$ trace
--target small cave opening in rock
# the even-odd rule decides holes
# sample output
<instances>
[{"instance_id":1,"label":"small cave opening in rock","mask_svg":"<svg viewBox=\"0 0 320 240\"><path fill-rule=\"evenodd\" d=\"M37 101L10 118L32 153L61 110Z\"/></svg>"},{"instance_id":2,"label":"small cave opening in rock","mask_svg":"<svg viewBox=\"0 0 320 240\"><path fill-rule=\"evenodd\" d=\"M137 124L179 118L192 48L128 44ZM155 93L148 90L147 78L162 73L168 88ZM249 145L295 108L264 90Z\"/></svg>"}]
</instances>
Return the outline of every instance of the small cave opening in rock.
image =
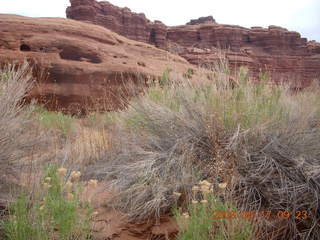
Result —
<instances>
[{"instance_id":1,"label":"small cave opening in rock","mask_svg":"<svg viewBox=\"0 0 320 240\"><path fill-rule=\"evenodd\" d=\"M156 33L155 29L151 29L149 41L151 44L156 44Z\"/></svg>"},{"instance_id":2,"label":"small cave opening in rock","mask_svg":"<svg viewBox=\"0 0 320 240\"><path fill-rule=\"evenodd\" d=\"M201 38L201 36L200 32L197 32L197 40L199 41L203 40Z\"/></svg>"},{"instance_id":3,"label":"small cave opening in rock","mask_svg":"<svg viewBox=\"0 0 320 240\"><path fill-rule=\"evenodd\" d=\"M20 47L20 51L31 51L31 49L28 45L24 44L23 43Z\"/></svg>"},{"instance_id":4,"label":"small cave opening in rock","mask_svg":"<svg viewBox=\"0 0 320 240\"><path fill-rule=\"evenodd\" d=\"M246 36L246 43L252 43L252 41L250 37L251 36Z\"/></svg>"}]
</instances>

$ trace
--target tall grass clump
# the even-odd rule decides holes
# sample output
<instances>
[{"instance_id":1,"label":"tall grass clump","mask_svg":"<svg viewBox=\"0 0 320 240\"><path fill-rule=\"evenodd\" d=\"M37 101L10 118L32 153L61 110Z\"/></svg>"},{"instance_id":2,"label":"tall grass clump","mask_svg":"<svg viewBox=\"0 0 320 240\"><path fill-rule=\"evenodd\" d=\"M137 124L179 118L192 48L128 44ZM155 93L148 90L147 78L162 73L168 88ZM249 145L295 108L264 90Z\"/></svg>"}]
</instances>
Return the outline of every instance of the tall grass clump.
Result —
<instances>
[{"instance_id":1,"label":"tall grass clump","mask_svg":"<svg viewBox=\"0 0 320 240\"><path fill-rule=\"evenodd\" d=\"M30 130L31 117L30 116L32 105L26 106L24 100L28 92L33 86L32 69L25 63L19 66L8 64L1 68L0 73L0 205L4 204L7 200L7 194L12 186L13 180L16 176L15 173L17 161L25 155L25 150L29 149L39 143L39 139L36 133L32 133Z\"/></svg>"},{"instance_id":2,"label":"tall grass clump","mask_svg":"<svg viewBox=\"0 0 320 240\"><path fill-rule=\"evenodd\" d=\"M228 183L229 199L220 198L231 202L241 211L271 211L275 216L279 210L288 210L293 217L286 219L261 219L253 225L256 235L265 239L319 239L319 188L320 184L319 173L319 87L311 87L299 93L291 93L289 84L274 84L265 77L253 81L245 68L241 68L236 75L231 76L227 64L223 63L214 69L207 81L197 82L186 80L177 84L172 81L168 84L159 84L147 89L145 93L131 102L127 109L118 115L117 134L113 139L119 147L108 153L105 158L97 164L95 172L99 177L109 179L118 194L114 205L125 213L133 220L143 220L167 213L176 202L173 192L181 192L183 201L178 201L181 206L188 203L192 198L192 185L201 179L210 179L214 185L223 182ZM308 211L308 219L299 219L294 216L300 211Z\"/></svg>"}]
</instances>

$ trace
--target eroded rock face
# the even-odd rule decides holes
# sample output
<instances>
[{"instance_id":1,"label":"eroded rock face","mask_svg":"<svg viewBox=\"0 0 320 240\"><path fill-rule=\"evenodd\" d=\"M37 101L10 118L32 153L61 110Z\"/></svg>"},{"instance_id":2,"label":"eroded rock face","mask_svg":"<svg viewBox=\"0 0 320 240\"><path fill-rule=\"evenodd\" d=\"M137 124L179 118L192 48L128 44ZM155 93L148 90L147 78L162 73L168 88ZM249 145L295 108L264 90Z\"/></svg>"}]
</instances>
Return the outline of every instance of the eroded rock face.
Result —
<instances>
[{"instance_id":1,"label":"eroded rock face","mask_svg":"<svg viewBox=\"0 0 320 240\"><path fill-rule=\"evenodd\" d=\"M131 39L152 44L158 47L180 55L193 64L211 66L219 57L220 49L227 50L227 57L232 67L243 65L248 66L254 76L258 76L260 72L269 72L274 79L295 81L296 80L301 87L305 86L312 80L320 77L320 62L319 43L308 42L306 38L302 38L299 33L295 32L276 26L270 26L266 28L257 27L247 28L231 25L217 24L212 16L192 20L186 25L174 27L168 27L158 21L154 22L149 21L143 14L137 14L132 12L127 8L119 8L105 1L101 2L97 2L94 0L70 0L71 5L67 10L67 17L83 21L88 21L103 26Z\"/></svg>"},{"instance_id":2,"label":"eroded rock face","mask_svg":"<svg viewBox=\"0 0 320 240\"><path fill-rule=\"evenodd\" d=\"M181 76L192 66L184 59L148 44L130 40L100 26L62 18L30 18L13 15L6 15L0 14L0 65L11 61L21 62L27 59L39 70L44 68L49 72L48 76L43 75L45 79L33 91L31 95L35 97L52 109L58 109L66 111L83 111L88 108L94 109L113 110L121 106L121 96L130 95L130 83L144 87L148 81L161 76L164 70L170 66L172 73ZM90 9L81 8L82 4L92 4L94 1L84 0L75 3L88 15Z\"/></svg>"},{"instance_id":3,"label":"eroded rock face","mask_svg":"<svg viewBox=\"0 0 320 240\"><path fill-rule=\"evenodd\" d=\"M149 43L161 48L165 48L165 46L167 27L159 21L153 22L147 19L143 13L134 13L128 8L121 8L113 5L107 1L97 2L94 0L70 0L72 7L68 7L66 13L68 18L76 20L86 21L103 26L109 29L130 39L147 43Z\"/></svg>"}]
</instances>

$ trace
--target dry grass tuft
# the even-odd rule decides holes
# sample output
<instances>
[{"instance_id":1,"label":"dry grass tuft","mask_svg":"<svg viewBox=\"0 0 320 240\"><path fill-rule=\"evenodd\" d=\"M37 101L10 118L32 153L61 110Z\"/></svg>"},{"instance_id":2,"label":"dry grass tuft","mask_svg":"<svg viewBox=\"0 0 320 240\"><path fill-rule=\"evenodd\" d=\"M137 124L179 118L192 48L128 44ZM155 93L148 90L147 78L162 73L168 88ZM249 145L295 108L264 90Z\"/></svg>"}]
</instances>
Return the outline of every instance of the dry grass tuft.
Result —
<instances>
[{"instance_id":1,"label":"dry grass tuft","mask_svg":"<svg viewBox=\"0 0 320 240\"><path fill-rule=\"evenodd\" d=\"M25 62L22 66L10 65L6 65L0 72L0 205L4 204L7 200L7 194L11 185L7 183L13 184L16 177L15 173L17 170L17 162L24 157L29 150L38 143L38 136L30 131L31 121L30 115L32 106L27 106L23 103L27 93L31 88L33 83L31 68Z\"/></svg>"},{"instance_id":2,"label":"dry grass tuft","mask_svg":"<svg viewBox=\"0 0 320 240\"><path fill-rule=\"evenodd\" d=\"M238 170L239 176L234 188L233 200L237 202L241 209L245 210L266 211L272 211L272 213L277 220L271 225L264 222L257 226L257 232L267 232L270 239L320 239L320 226L319 222L320 218L319 206L320 190L320 139L319 118L309 114L306 121L301 122L301 116L286 123L272 125L259 131L247 133L240 136L236 146ZM291 215L286 219L278 219L277 215L280 211L287 211Z\"/></svg>"}]
</instances>

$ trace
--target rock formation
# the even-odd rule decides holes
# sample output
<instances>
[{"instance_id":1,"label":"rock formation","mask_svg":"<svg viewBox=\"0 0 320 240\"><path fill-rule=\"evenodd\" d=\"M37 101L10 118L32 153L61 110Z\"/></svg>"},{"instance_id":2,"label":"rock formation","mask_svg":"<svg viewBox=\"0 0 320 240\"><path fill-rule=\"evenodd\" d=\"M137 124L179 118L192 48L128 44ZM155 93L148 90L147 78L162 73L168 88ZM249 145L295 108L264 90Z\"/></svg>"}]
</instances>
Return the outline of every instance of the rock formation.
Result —
<instances>
[{"instance_id":1,"label":"rock formation","mask_svg":"<svg viewBox=\"0 0 320 240\"><path fill-rule=\"evenodd\" d=\"M104 110L111 110L119 108L120 104L119 95L131 95L136 93L129 92L128 88L129 82L145 87L150 79L154 79L160 76L167 67L173 69L172 73L181 76L190 70L197 67L192 64L210 67L220 58L221 48L225 53L232 68L243 65L248 66L255 78L262 72L269 72L274 80L289 80L296 83L296 88L305 87L312 80L320 77L320 44L313 41L309 42L298 33L275 26L270 26L266 29L259 27L245 28L238 26L217 24L212 16L191 20L187 25L172 27L168 27L159 21L151 22L142 14L133 13L127 8L119 8L105 1L99 2L92 0L70 0L71 5L67 10L67 17L74 19L48 18L29 18L13 15L0 15L0 65L9 61L22 61L28 58L37 69L47 69L50 75L43 78L47 80L39 84L31 94L42 102L48 104L49 108L68 111L98 106ZM196 79L201 71L197 70L195 74Z\"/></svg>"},{"instance_id":2,"label":"rock formation","mask_svg":"<svg viewBox=\"0 0 320 240\"><path fill-rule=\"evenodd\" d=\"M67 10L67 17L72 19L90 22L100 25L131 39L152 44L158 47L180 55L193 64L211 66L219 57L220 48L226 50L226 54L231 66L235 67L243 65L247 66L255 77L262 72L269 72L274 79L295 81L298 80L298 87L306 86L310 81L320 76L320 62L319 43L308 42L306 38L302 38L298 32L289 31L283 28L275 26L270 26L267 28L258 27L246 28L240 26L217 24L212 16L192 20L186 25L174 27L168 27L158 21L152 22L147 19L144 14L139 14L131 12L129 8L119 8L105 1L97 2L94 0L70 0L71 5Z\"/></svg>"},{"instance_id":3,"label":"rock formation","mask_svg":"<svg viewBox=\"0 0 320 240\"><path fill-rule=\"evenodd\" d=\"M159 21L154 23L148 20L143 13L138 14L136 13L132 13L129 8L120 8L105 1L101 2L97 2L94 0L71 0L71 7L67 7L67 17L76 20L91 22L105 27L130 39L143 42L150 43L159 47L164 47L165 36L166 30L166 26Z\"/></svg>"},{"instance_id":4,"label":"rock formation","mask_svg":"<svg viewBox=\"0 0 320 240\"><path fill-rule=\"evenodd\" d=\"M215 19L211 16L207 16L209 17L201 17L197 19L192 19L189 23L188 21L187 25L195 25L209 23L209 24L211 23L215 24L216 23Z\"/></svg>"},{"instance_id":5,"label":"rock formation","mask_svg":"<svg viewBox=\"0 0 320 240\"><path fill-rule=\"evenodd\" d=\"M21 62L27 59L39 70L38 74L44 76L44 81L38 84L31 94L44 103L48 103L49 108L70 111L80 110L89 107L106 110L112 110L119 107L120 95L129 94L130 82L139 85L145 86L147 81L161 76L164 70L170 66L172 73L181 75L193 67L184 59L148 44L130 40L100 26L62 18L30 18L13 15L6 15L0 14L0 65L12 61ZM45 76L40 69L45 69L49 72L49 76Z\"/></svg>"}]
</instances>

